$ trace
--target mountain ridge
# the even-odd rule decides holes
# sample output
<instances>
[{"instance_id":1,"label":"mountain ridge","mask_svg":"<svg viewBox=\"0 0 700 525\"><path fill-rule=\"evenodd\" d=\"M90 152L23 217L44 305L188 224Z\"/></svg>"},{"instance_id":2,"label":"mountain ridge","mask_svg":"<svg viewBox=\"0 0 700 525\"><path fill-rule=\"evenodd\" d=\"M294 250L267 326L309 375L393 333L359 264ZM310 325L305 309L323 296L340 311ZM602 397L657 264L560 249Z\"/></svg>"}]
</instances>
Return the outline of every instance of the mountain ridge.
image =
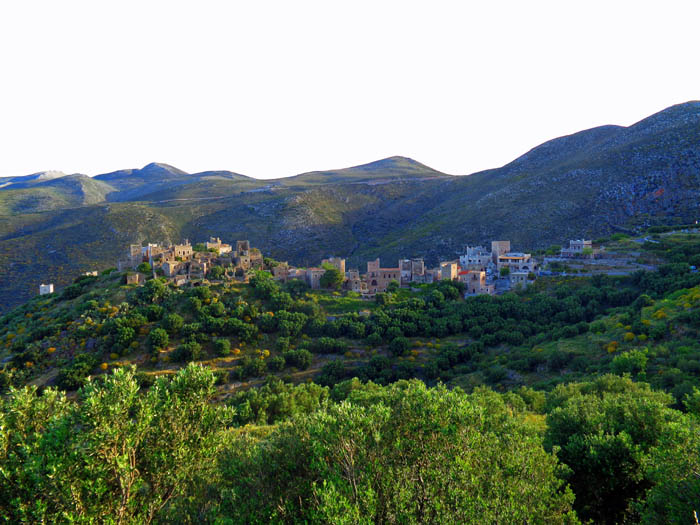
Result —
<instances>
[{"instance_id":1,"label":"mountain ridge","mask_svg":"<svg viewBox=\"0 0 700 525\"><path fill-rule=\"evenodd\" d=\"M602 146L606 145L605 139L618 132L634 132L635 139L669 128L669 120L672 128L685 125L700 125L700 100L692 100L673 105L627 126L607 124L556 137L534 147L499 168L492 168L484 171L488 172L518 164L526 160L531 161L534 154L542 152L558 146L583 148L586 144L574 144L582 139L593 141ZM223 174L246 178L257 181L282 181L319 174L331 174L346 171L373 171L414 168L427 170L443 176L467 176L482 172L451 175L434 169L409 157L396 155L361 164L342 168L322 170L314 170L289 176L262 179L226 170L207 170L200 172L189 173L167 163L152 162L140 168L128 168L95 175L89 177L100 180L110 180L137 175L144 176L154 176L162 173L177 176L202 177ZM48 170L27 175L0 177L0 190L3 184L57 178L67 176L63 171Z\"/></svg>"},{"instance_id":2,"label":"mountain ridge","mask_svg":"<svg viewBox=\"0 0 700 525\"><path fill-rule=\"evenodd\" d=\"M301 266L314 264L331 253L348 258L348 266L361 267L371 258L393 261L400 257L424 257L428 260L455 256L465 244L480 244L495 239L510 239L515 247L528 250L566 242L571 238L594 238L614 232L662 224L695 222L700 212L700 103L694 101L670 107L627 127L607 125L552 139L534 148L501 167L463 176L446 175L409 158L396 156L348 168L311 172L287 178L260 180L231 172L217 171L189 174L168 165L152 163L139 170L122 170L101 178L83 176L35 183L24 189L0 188L0 266L7 270L0 277L0 310L34 294L40 282L65 283L78 272L113 265L130 242L176 242L186 237L194 240L217 236L227 241L246 238L272 256Z\"/></svg>"}]
</instances>

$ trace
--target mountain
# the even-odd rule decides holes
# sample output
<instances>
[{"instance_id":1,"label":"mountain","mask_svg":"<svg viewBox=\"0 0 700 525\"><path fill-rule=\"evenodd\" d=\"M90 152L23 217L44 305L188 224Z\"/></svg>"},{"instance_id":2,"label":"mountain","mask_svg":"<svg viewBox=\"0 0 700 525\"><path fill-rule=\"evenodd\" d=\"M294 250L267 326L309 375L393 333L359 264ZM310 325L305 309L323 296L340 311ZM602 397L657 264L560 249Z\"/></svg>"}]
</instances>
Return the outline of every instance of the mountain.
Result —
<instances>
[{"instance_id":1,"label":"mountain","mask_svg":"<svg viewBox=\"0 0 700 525\"><path fill-rule=\"evenodd\" d=\"M43 171L45 172L40 172L29 175L13 177L0 177L0 188L9 188L16 189L22 187L27 187L27 186L35 183L62 177L66 176L66 174L60 171Z\"/></svg>"},{"instance_id":2,"label":"mountain","mask_svg":"<svg viewBox=\"0 0 700 525\"><path fill-rule=\"evenodd\" d=\"M498 238L510 239L516 248L529 249L567 242L568 238L602 236L612 232L659 224L695 222L700 211L700 101L673 106L630 126L602 126L545 142L502 167L464 176L446 175L406 157L393 157L350 168L312 172L286 178L259 180L233 172L213 171L191 174L165 164L152 163L140 169L123 170L94 177L63 176L13 189L14 182L0 191L0 310L33 296L42 280L64 285L79 272L113 265L131 242L173 242L185 237L195 240L215 235L229 241L244 237L273 257L301 265L316 264L321 257L333 254L347 257L351 266L363 268L366 260L380 256L385 264L394 264L399 257L424 256L431 265L442 257L454 257L466 243L483 243Z\"/></svg>"},{"instance_id":3,"label":"mountain","mask_svg":"<svg viewBox=\"0 0 700 525\"><path fill-rule=\"evenodd\" d=\"M344 169L311 172L276 180L282 184L289 185L348 183L356 182L360 183L379 184L395 181L418 179L428 180L429 179L450 176L428 167L412 159L399 156L396 156Z\"/></svg>"},{"instance_id":4,"label":"mountain","mask_svg":"<svg viewBox=\"0 0 700 525\"><path fill-rule=\"evenodd\" d=\"M171 187L186 184L193 182L196 178L189 174L170 165L159 163L151 163L140 169L128 169L95 176L93 179L108 183L114 188L113 192L107 195L107 201L124 201L139 200L143 195Z\"/></svg>"},{"instance_id":5,"label":"mountain","mask_svg":"<svg viewBox=\"0 0 700 525\"><path fill-rule=\"evenodd\" d=\"M115 189L108 184L84 175L65 175L44 179L36 179L31 182L13 182L0 192L0 215L10 215L26 213L32 213L91 205L104 202L107 195Z\"/></svg>"}]
</instances>

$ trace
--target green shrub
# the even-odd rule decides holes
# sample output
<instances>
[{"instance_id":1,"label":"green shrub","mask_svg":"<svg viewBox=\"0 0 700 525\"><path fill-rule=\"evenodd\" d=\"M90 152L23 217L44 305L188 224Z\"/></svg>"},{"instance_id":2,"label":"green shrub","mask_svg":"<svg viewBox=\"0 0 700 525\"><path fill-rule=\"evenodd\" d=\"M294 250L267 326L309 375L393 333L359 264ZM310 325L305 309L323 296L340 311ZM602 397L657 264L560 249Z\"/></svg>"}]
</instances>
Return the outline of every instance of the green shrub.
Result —
<instances>
[{"instance_id":1,"label":"green shrub","mask_svg":"<svg viewBox=\"0 0 700 525\"><path fill-rule=\"evenodd\" d=\"M195 341L189 341L179 346L172 354L172 359L177 362L186 362L195 361L201 358L201 345Z\"/></svg>"},{"instance_id":2,"label":"green shrub","mask_svg":"<svg viewBox=\"0 0 700 525\"><path fill-rule=\"evenodd\" d=\"M276 342L275 345L275 350L281 353L283 353L289 350L290 344L290 338L284 337L279 337Z\"/></svg>"},{"instance_id":3,"label":"green shrub","mask_svg":"<svg viewBox=\"0 0 700 525\"><path fill-rule=\"evenodd\" d=\"M170 313L164 317L162 323L164 328L171 334L175 334L180 331L183 326L184 322L183 318L179 315L175 313Z\"/></svg>"},{"instance_id":4,"label":"green shrub","mask_svg":"<svg viewBox=\"0 0 700 525\"><path fill-rule=\"evenodd\" d=\"M82 354L75 357L70 365L60 370L56 382L59 388L66 390L76 390L84 384L85 380L97 363L95 356L91 354Z\"/></svg>"},{"instance_id":5,"label":"green shrub","mask_svg":"<svg viewBox=\"0 0 700 525\"><path fill-rule=\"evenodd\" d=\"M311 364L313 359L313 355L308 350L300 349L286 352L283 355L287 365L292 366L301 370L306 370Z\"/></svg>"},{"instance_id":6,"label":"green shrub","mask_svg":"<svg viewBox=\"0 0 700 525\"><path fill-rule=\"evenodd\" d=\"M169 337L167 332L162 328L155 328L148 334L148 343L151 349L155 351L165 349L169 343Z\"/></svg>"},{"instance_id":7,"label":"green shrub","mask_svg":"<svg viewBox=\"0 0 700 525\"><path fill-rule=\"evenodd\" d=\"M644 348L629 351L616 356L613 360L611 366L612 371L616 374L621 375L626 373L636 375L645 371L646 370L648 349Z\"/></svg>"},{"instance_id":8,"label":"green shrub","mask_svg":"<svg viewBox=\"0 0 700 525\"><path fill-rule=\"evenodd\" d=\"M389 345L389 349L392 355L397 356L403 356L408 352L409 348L409 342L407 338L403 337L396 337L391 341Z\"/></svg>"},{"instance_id":9,"label":"green shrub","mask_svg":"<svg viewBox=\"0 0 700 525\"><path fill-rule=\"evenodd\" d=\"M321 337L313 343L313 349L315 353L332 353L341 354L346 352L349 346L344 342L340 340L329 337Z\"/></svg>"},{"instance_id":10,"label":"green shrub","mask_svg":"<svg viewBox=\"0 0 700 525\"><path fill-rule=\"evenodd\" d=\"M285 365L285 358L282 356L274 356L267 359L267 370L273 373L278 372L284 369Z\"/></svg>"},{"instance_id":11,"label":"green shrub","mask_svg":"<svg viewBox=\"0 0 700 525\"><path fill-rule=\"evenodd\" d=\"M244 377L256 377L263 376L267 370L266 364L264 360L259 358L253 358L247 357L243 359L242 368L242 373Z\"/></svg>"},{"instance_id":12,"label":"green shrub","mask_svg":"<svg viewBox=\"0 0 700 525\"><path fill-rule=\"evenodd\" d=\"M227 356L231 354L231 342L227 339L218 339L214 341L214 348L217 355L222 357Z\"/></svg>"}]
</instances>

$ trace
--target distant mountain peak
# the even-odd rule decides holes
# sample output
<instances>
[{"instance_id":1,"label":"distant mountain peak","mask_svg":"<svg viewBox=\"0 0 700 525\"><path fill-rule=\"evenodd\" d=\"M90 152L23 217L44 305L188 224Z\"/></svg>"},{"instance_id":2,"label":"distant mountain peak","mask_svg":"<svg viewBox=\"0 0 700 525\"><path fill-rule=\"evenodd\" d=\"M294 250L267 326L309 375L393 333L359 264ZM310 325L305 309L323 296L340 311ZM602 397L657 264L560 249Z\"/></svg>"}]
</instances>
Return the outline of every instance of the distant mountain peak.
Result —
<instances>
[{"instance_id":1,"label":"distant mountain peak","mask_svg":"<svg viewBox=\"0 0 700 525\"><path fill-rule=\"evenodd\" d=\"M186 172L168 164L155 162L152 162L143 167L140 171L146 173L161 172L165 171L173 174L180 175L186 175Z\"/></svg>"},{"instance_id":2,"label":"distant mountain peak","mask_svg":"<svg viewBox=\"0 0 700 525\"><path fill-rule=\"evenodd\" d=\"M363 164L344 169L348 170L371 171L398 170L407 170L407 172L416 170L437 172L431 168L411 158L403 156L392 156Z\"/></svg>"},{"instance_id":3,"label":"distant mountain peak","mask_svg":"<svg viewBox=\"0 0 700 525\"><path fill-rule=\"evenodd\" d=\"M36 180L47 180L66 176L66 173L56 170L48 170L29 175Z\"/></svg>"},{"instance_id":4,"label":"distant mountain peak","mask_svg":"<svg viewBox=\"0 0 700 525\"><path fill-rule=\"evenodd\" d=\"M33 173L28 175L20 176L0 177L0 188L14 188L19 186L17 185L24 185L38 183L53 180L67 176L64 172L55 170L49 170Z\"/></svg>"}]
</instances>

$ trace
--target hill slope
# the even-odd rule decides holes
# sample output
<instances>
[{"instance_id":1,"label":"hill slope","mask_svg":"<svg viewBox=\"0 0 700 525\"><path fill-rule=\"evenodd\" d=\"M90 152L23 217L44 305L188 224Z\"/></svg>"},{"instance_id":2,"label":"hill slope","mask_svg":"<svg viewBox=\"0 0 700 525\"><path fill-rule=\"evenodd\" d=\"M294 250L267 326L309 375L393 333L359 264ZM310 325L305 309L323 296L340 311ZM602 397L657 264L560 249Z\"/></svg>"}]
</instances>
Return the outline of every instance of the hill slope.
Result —
<instances>
[{"instance_id":1,"label":"hill slope","mask_svg":"<svg viewBox=\"0 0 700 525\"><path fill-rule=\"evenodd\" d=\"M89 179L99 186L88 188L86 177L62 177L18 190L0 189L0 212L11 216L0 222L0 264L13 266L0 277L0 305L16 304L34 293L37 282L51 280L64 284L50 266L44 245L49 239L53 250L67 262L70 274L114 263L129 242L164 241L217 235L225 240L247 238L270 255L300 265L317 263L322 256L333 254L349 257L350 265L362 267L367 259L381 256L388 265L401 256L425 256L431 264L441 257L453 257L465 243L483 243L495 238L510 238L515 246L527 249L565 242L572 237L596 237L617 230L663 223L696 221L700 194L700 102L690 102L671 107L628 127L604 126L548 141L502 167L463 177L446 175L405 157L394 157L347 169L312 172L284 179L258 180L231 172L216 171L190 174L168 165L154 163L137 170L122 170ZM112 223L102 200L120 202L118 222ZM136 226L146 213L155 218L142 227ZM115 239L96 249L94 241L111 237ZM60 213L60 209L84 206L81 212ZM65 187L80 181L80 193ZM80 235L63 235L74 228ZM47 210L51 213L26 214Z\"/></svg>"}]
</instances>

